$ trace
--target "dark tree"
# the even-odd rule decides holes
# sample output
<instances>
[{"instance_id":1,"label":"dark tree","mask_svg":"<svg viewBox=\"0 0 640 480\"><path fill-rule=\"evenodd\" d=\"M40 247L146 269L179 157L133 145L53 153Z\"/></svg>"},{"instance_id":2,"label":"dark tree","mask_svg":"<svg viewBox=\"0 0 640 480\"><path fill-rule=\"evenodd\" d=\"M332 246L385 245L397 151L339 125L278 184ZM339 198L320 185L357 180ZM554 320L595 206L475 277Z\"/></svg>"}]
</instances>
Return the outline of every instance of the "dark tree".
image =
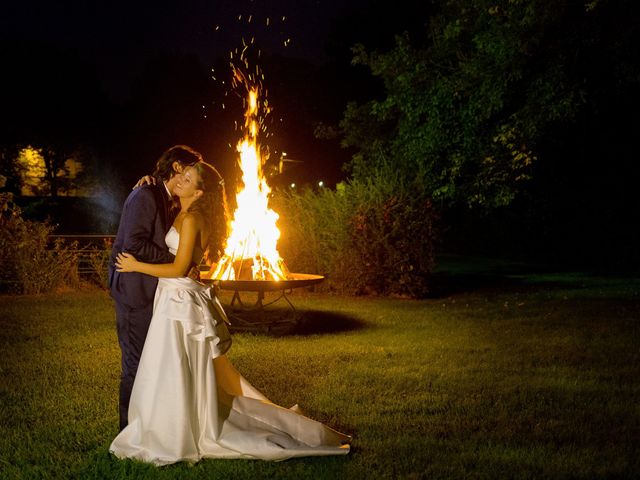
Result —
<instances>
[{"instance_id":1,"label":"dark tree","mask_svg":"<svg viewBox=\"0 0 640 480\"><path fill-rule=\"evenodd\" d=\"M348 106L341 124L344 134L344 145L357 149L349 167L356 178L363 178L385 169L403 173L407 180L419 179L435 199L447 203L462 203L492 207L509 204L531 174L541 140L572 122L596 93L590 89L580 68L586 52L606 48L605 40L598 36L600 22L615 2L587 2L550 3L542 0L500 1L478 0L471 1L449 0L437 3L438 9L421 35L400 33L390 51L369 53L362 45L355 48L354 63L366 65L384 82L385 93L381 99ZM634 30L632 16L620 15L620 33L616 39L625 53L630 51L629 30ZM626 8L618 6L615 11L622 14ZM626 63L635 73L637 65ZM634 76L627 71L627 81Z\"/></svg>"}]
</instances>

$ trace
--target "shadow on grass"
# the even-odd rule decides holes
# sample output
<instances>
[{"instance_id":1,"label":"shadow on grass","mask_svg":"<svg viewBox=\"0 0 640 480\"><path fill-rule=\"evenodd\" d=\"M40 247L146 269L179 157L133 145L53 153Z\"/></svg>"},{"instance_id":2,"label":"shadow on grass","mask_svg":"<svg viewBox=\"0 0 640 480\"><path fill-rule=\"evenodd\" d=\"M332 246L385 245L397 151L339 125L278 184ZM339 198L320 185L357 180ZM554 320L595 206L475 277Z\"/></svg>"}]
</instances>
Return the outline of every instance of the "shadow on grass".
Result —
<instances>
[{"instance_id":1,"label":"shadow on grass","mask_svg":"<svg viewBox=\"0 0 640 480\"><path fill-rule=\"evenodd\" d=\"M291 334L298 335L329 334L360 330L366 328L366 323L359 319L345 314L325 311L307 310L309 311L302 311L300 323L292 330Z\"/></svg>"},{"instance_id":2,"label":"shadow on grass","mask_svg":"<svg viewBox=\"0 0 640 480\"><path fill-rule=\"evenodd\" d=\"M301 336L321 334L330 334L361 330L366 327L366 323L355 317L335 312L315 310L294 310L283 308L268 308L261 312L235 312L228 314L231 321L230 330L235 333L244 332L280 336L300 335Z\"/></svg>"}]
</instances>

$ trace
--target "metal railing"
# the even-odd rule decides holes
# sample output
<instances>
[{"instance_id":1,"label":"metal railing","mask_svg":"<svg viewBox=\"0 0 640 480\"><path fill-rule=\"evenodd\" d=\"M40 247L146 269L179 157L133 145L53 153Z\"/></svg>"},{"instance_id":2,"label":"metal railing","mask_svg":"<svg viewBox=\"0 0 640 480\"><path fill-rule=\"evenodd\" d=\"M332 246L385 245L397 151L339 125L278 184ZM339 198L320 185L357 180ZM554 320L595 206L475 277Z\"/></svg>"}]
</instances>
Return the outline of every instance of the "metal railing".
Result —
<instances>
[{"instance_id":1,"label":"metal railing","mask_svg":"<svg viewBox=\"0 0 640 480\"><path fill-rule=\"evenodd\" d=\"M78 274L83 275L92 275L101 272L96 272L94 265L91 261L91 255L100 250L106 250L115 238L115 235L87 234L76 234L74 235L49 235L49 241L52 243L58 240L62 240L68 247L71 252L77 254L78 262ZM75 241L76 243L76 248L70 248Z\"/></svg>"}]
</instances>

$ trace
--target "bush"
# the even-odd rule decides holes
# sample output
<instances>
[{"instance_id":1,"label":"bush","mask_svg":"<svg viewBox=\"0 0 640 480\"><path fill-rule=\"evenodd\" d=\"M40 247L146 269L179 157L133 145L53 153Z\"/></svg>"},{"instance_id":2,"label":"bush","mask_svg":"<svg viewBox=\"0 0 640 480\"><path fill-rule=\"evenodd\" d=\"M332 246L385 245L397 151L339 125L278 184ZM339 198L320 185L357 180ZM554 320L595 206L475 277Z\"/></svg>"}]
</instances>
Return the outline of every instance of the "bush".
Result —
<instances>
[{"instance_id":1,"label":"bush","mask_svg":"<svg viewBox=\"0 0 640 480\"><path fill-rule=\"evenodd\" d=\"M353 258L356 262L351 273L357 272L356 280L358 289L367 292L406 295L413 297L424 297L429 291L429 279L433 266L434 214L431 200L418 192L401 192L370 204L360 205L352 218L350 227Z\"/></svg>"},{"instance_id":2,"label":"bush","mask_svg":"<svg viewBox=\"0 0 640 480\"><path fill-rule=\"evenodd\" d=\"M69 246L58 240L49 246L48 238L55 228L47 222L35 222L23 219L19 208L15 205L11 194L3 193L0 196L0 266L0 291L21 294L37 294L51 291L66 286L77 287L79 283L77 268L77 256L74 245Z\"/></svg>"},{"instance_id":3,"label":"bush","mask_svg":"<svg viewBox=\"0 0 640 480\"><path fill-rule=\"evenodd\" d=\"M95 246L91 247L90 252L87 257L87 261L91 270L91 279L94 283L103 288L107 288L108 284L108 265L110 258L112 246L113 242L109 239L105 239L101 248Z\"/></svg>"},{"instance_id":4,"label":"bush","mask_svg":"<svg viewBox=\"0 0 640 480\"><path fill-rule=\"evenodd\" d=\"M336 267L343 260L349 240L348 226L351 214L349 207L350 199L344 188L337 191L323 189L317 192L310 189L299 193L291 191L278 191L273 199L273 207L279 214L278 226L281 231L278 247L290 270L300 272L330 275L335 284Z\"/></svg>"},{"instance_id":5,"label":"bush","mask_svg":"<svg viewBox=\"0 0 640 480\"><path fill-rule=\"evenodd\" d=\"M407 295L413 297L424 297L428 291L428 283L433 264L433 249L435 237L434 221L436 217L431 200L419 184L403 185L394 175L381 175L373 179L339 184L336 190L322 189L318 191L308 190L298 193L291 191L279 191L274 198L273 207L280 214L279 227L283 233L278 246L291 271L322 274L328 276L325 287L345 293L360 294L365 293Z\"/></svg>"}]
</instances>

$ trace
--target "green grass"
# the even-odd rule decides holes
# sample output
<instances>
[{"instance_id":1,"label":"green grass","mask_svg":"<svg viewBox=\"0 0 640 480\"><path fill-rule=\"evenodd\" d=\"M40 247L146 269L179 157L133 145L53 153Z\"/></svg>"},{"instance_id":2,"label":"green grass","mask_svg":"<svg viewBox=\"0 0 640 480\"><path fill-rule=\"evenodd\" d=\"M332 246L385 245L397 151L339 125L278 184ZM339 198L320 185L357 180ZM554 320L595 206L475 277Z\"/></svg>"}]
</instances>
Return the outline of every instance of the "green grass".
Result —
<instances>
[{"instance_id":1,"label":"green grass","mask_svg":"<svg viewBox=\"0 0 640 480\"><path fill-rule=\"evenodd\" d=\"M0 297L0 478L382 478L639 478L640 472L640 279L598 277L574 273L522 273L522 268L467 269L451 261L452 269L438 272L435 298L421 301L339 297L302 292L291 297L308 321L300 330L279 336L237 333L229 356L240 371L272 400L286 407L298 402L308 415L354 436L351 453L347 457L297 459L277 463L237 460L205 460L194 466L180 464L159 469L142 463L114 460L107 449L117 430L117 397L119 357L111 299L103 292L80 292L46 296Z\"/></svg>"}]
</instances>

